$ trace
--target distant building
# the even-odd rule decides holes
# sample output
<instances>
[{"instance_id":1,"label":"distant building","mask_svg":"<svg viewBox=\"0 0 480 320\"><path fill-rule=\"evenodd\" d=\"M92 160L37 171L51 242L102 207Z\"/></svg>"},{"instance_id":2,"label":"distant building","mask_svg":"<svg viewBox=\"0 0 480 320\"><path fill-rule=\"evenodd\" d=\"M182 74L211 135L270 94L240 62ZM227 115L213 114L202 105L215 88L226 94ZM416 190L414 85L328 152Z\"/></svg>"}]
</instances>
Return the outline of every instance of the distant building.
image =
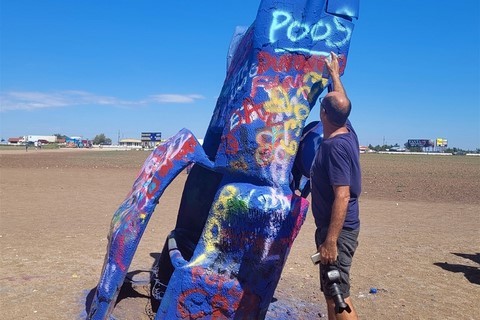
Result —
<instances>
[{"instance_id":1,"label":"distant building","mask_svg":"<svg viewBox=\"0 0 480 320\"><path fill-rule=\"evenodd\" d=\"M8 139L8 144L12 144L15 145L19 144L24 141L23 138L24 137L13 137Z\"/></svg>"},{"instance_id":2,"label":"distant building","mask_svg":"<svg viewBox=\"0 0 480 320\"><path fill-rule=\"evenodd\" d=\"M140 139L126 138L127 139L122 139L119 141L119 145L121 146L128 147L140 147L142 146L142 142Z\"/></svg>"},{"instance_id":3,"label":"distant building","mask_svg":"<svg viewBox=\"0 0 480 320\"><path fill-rule=\"evenodd\" d=\"M406 150L405 148L398 146L394 146L388 149L387 150L387 151L398 152L405 152Z\"/></svg>"},{"instance_id":4,"label":"distant building","mask_svg":"<svg viewBox=\"0 0 480 320\"><path fill-rule=\"evenodd\" d=\"M25 135L27 136L16 137L12 137L8 139L8 144L16 145L21 144L26 144L27 142L32 143L38 143L39 141L43 144L54 143L56 142L56 136L36 135Z\"/></svg>"},{"instance_id":5,"label":"distant building","mask_svg":"<svg viewBox=\"0 0 480 320\"><path fill-rule=\"evenodd\" d=\"M44 144L46 140L49 143L55 143L57 138L57 137L53 135L49 136L45 135L28 135L23 137L24 139L24 141L33 142L37 142L41 139Z\"/></svg>"}]
</instances>

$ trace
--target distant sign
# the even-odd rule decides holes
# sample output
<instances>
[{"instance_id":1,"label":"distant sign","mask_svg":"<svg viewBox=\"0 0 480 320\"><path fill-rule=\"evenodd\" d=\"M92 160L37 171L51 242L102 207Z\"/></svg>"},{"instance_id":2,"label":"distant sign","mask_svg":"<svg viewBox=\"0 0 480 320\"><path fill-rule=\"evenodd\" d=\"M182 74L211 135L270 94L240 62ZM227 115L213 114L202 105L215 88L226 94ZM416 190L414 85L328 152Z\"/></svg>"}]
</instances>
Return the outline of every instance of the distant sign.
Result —
<instances>
[{"instance_id":1,"label":"distant sign","mask_svg":"<svg viewBox=\"0 0 480 320\"><path fill-rule=\"evenodd\" d=\"M161 140L161 132L142 132L141 135L141 141L144 142L160 142Z\"/></svg>"},{"instance_id":2,"label":"distant sign","mask_svg":"<svg viewBox=\"0 0 480 320\"><path fill-rule=\"evenodd\" d=\"M407 143L408 145L408 147L433 147L434 145L433 141L429 139L409 139Z\"/></svg>"},{"instance_id":3,"label":"distant sign","mask_svg":"<svg viewBox=\"0 0 480 320\"><path fill-rule=\"evenodd\" d=\"M436 145L440 147L447 147L448 145L448 140L446 139L441 138L437 138L436 141Z\"/></svg>"}]
</instances>

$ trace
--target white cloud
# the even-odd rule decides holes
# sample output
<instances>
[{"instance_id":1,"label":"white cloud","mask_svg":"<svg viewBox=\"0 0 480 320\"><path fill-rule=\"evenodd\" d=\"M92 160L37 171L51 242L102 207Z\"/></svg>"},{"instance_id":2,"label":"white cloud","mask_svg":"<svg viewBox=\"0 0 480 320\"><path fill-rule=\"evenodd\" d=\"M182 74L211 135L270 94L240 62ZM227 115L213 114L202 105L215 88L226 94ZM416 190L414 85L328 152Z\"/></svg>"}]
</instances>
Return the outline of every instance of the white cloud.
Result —
<instances>
[{"instance_id":1,"label":"white cloud","mask_svg":"<svg viewBox=\"0 0 480 320\"><path fill-rule=\"evenodd\" d=\"M151 95L144 99L138 100L123 100L116 97L98 95L83 91L72 90L47 93L43 92L13 91L0 93L0 112L19 110L33 110L45 108L54 108L85 105L96 105L126 107L132 107L146 105L150 105L172 103L192 103L200 99L204 99L203 96L196 94L183 95L177 94L165 94Z\"/></svg>"},{"instance_id":2,"label":"white cloud","mask_svg":"<svg viewBox=\"0 0 480 320\"><path fill-rule=\"evenodd\" d=\"M199 99L203 99L204 97L200 95L194 95L196 94L189 95L167 94L162 94L158 95L151 95L149 99L153 102L162 103L191 103Z\"/></svg>"}]
</instances>

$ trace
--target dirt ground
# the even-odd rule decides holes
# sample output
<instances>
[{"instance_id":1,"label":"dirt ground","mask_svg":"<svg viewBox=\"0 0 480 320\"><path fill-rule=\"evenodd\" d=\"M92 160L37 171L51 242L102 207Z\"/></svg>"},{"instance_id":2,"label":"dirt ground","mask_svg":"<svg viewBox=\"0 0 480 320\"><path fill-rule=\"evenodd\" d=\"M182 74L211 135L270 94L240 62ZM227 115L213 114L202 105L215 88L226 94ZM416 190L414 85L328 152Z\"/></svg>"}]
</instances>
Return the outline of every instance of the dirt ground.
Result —
<instances>
[{"instance_id":1,"label":"dirt ground","mask_svg":"<svg viewBox=\"0 0 480 320\"><path fill-rule=\"evenodd\" d=\"M352 297L361 319L480 319L480 157L454 156L419 156L366 154L361 157L363 176L363 193L361 199L361 221L360 243L352 269ZM98 282L106 249L108 231L111 217L128 192L148 153L143 151L47 150L0 151L0 319L81 319L85 317L85 299ZM173 228L186 175L182 173L165 192L140 244L129 273L134 282L128 294L123 296L113 312L117 319L148 319L148 292L143 284L168 232ZM293 246L272 304L276 311L293 310L291 318L317 319L325 315L325 306L318 288L318 269L311 264L309 256L316 250L313 240L314 222L310 214ZM376 294L368 293L372 287L378 290Z\"/></svg>"}]
</instances>

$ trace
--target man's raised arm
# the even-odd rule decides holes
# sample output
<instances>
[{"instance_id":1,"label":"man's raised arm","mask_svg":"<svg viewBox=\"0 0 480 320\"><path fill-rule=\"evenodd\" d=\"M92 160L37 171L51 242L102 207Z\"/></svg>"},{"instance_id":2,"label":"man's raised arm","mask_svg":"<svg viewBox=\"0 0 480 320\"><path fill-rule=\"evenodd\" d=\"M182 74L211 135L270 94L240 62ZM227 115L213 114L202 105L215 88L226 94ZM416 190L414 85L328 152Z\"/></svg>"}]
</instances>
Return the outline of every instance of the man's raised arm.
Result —
<instances>
[{"instance_id":1,"label":"man's raised arm","mask_svg":"<svg viewBox=\"0 0 480 320\"><path fill-rule=\"evenodd\" d=\"M327 69L331 77L332 81L333 90L342 94L346 97L347 97L346 92L340 79L339 68L339 64L338 57L335 53L331 52L331 56L330 60L325 61Z\"/></svg>"}]
</instances>

